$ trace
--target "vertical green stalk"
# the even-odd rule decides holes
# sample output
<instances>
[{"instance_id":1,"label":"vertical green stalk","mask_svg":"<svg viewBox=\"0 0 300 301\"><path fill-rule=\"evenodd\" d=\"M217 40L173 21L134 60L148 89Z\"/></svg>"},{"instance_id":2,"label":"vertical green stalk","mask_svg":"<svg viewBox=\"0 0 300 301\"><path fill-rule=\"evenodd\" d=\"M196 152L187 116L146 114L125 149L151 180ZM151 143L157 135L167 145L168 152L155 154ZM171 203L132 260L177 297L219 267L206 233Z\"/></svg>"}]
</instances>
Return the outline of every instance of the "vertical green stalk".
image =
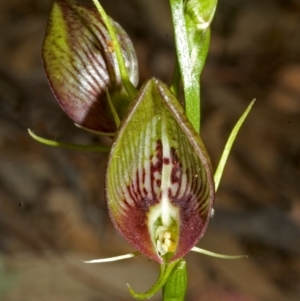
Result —
<instances>
[{"instance_id":1,"label":"vertical green stalk","mask_svg":"<svg viewBox=\"0 0 300 301\"><path fill-rule=\"evenodd\" d=\"M172 79L172 83L170 89L177 99L179 92L180 83L181 77L178 63L177 59L175 65Z\"/></svg>"},{"instance_id":2,"label":"vertical green stalk","mask_svg":"<svg viewBox=\"0 0 300 301\"><path fill-rule=\"evenodd\" d=\"M177 59L173 76L171 88L172 91L177 97L180 84L180 79L182 79L185 99L185 110L188 118L198 133L200 133L201 115L200 77L205 63L209 47L210 39L210 31L209 26L214 14L217 2L216 0L191 0L170 0L170 4L174 30ZM163 288L163 301L183 301L186 293L187 279L186 262L182 258L170 275L166 283Z\"/></svg>"},{"instance_id":3,"label":"vertical green stalk","mask_svg":"<svg viewBox=\"0 0 300 301\"><path fill-rule=\"evenodd\" d=\"M186 114L198 133L200 132L201 116L200 76L204 66L209 48L210 38L210 25L216 9L217 0L170 0L171 9L174 29L177 57L180 73L182 78L185 100L185 106ZM179 82L176 71L171 87L173 92L178 92Z\"/></svg>"},{"instance_id":4,"label":"vertical green stalk","mask_svg":"<svg viewBox=\"0 0 300 301\"><path fill-rule=\"evenodd\" d=\"M187 278L186 261L183 259L181 259L173 270L169 276L168 280L164 286L163 287L163 300L166 301L184 301L185 295L186 295L187 283Z\"/></svg>"},{"instance_id":5,"label":"vertical green stalk","mask_svg":"<svg viewBox=\"0 0 300 301\"><path fill-rule=\"evenodd\" d=\"M185 100L185 107L186 113L190 121L199 134L200 128L200 86L199 81L195 75L192 71L190 56L190 52L184 14L184 4L182 0L170 0L170 4L175 35L175 40L177 55L178 62L183 84Z\"/></svg>"},{"instance_id":6,"label":"vertical green stalk","mask_svg":"<svg viewBox=\"0 0 300 301\"><path fill-rule=\"evenodd\" d=\"M179 259L181 260L174 261L170 263L166 263L161 265L160 268L160 273L159 277L156 282L147 292L143 293L136 293L128 284L129 291L134 298L139 299L149 299L158 291L167 285L172 277L172 273L175 268L176 271L178 264L183 260ZM170 299L162 299L165 301L170 301ZM178 300L179 301L182 299Z\"/></svg>"}]
</instances>

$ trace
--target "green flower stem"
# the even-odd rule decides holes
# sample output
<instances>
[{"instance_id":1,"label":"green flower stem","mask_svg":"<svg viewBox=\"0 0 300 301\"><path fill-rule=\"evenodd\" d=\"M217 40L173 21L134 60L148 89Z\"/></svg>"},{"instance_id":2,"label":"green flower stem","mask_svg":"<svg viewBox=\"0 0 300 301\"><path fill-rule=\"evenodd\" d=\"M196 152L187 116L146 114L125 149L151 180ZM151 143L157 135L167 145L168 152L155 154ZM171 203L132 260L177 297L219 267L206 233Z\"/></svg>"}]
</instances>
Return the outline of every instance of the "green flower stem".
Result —
<instances>
[{"instance_id":1,"label":"green flower stem","mask_svg":"<svg viewBox=\"0 0 300 301\"><path fill-rule=\"evenodd\" d=\"M214 176L215 186L215 190L217 191L227 160L233 144L240 129L246 118L250 112L251 109L255 101L255 99L251 101L251 102L247 108L234 127L227 141L220 160Z\"/></svg>"},{"instance_id":2,"label":"green flower stem","mask_svg":"<svg viewBox=\"0 0 300 301\"><path fill-rule=\"evenodd\" d=\"M109 94L108 89L107 87L106 89L106 94L109 106L111 111L117 128L119 128L120 124L120 119L117 112L115 108L112 100Z\"/></svg>"},{"instance_id":3,"label":"green flower stem","mask_svg":"<svg viewBox=\"0 0 300 301\"><path fill-rule=\"evenodd\" d=\"M199 134L200 128L200 97L199 80L192 72L189 47L184 14L184 4L182 0L170 0L170 4L172 16L175 35L175 41L177 53L177 57L182 78L184 91L185 101L185 105L186 113L190 121Z\"/></svg>"},{"instance_id":4,"label":"green flower stem","mask_svg":"<svg viewBox=\"0 0 300 301\"><path fill-rule=\"evenodd\" d=\"M166 301L184 301L185 295L186 295L187 285L187 277L186 262L184 259L180 259L180 260L171 273L166 283L163 287L163 300Z\"/></svg>"},{"instance_id":5,"label":"green flower stem","mask_svg":"<svg viewBox=\"0 0 300 301\"><path fill-rule=\"evenodd\" d=\"M172 85L171 83L170 90L172 91L176 98L178 97L180 85L180 81L181 77L180 72L178 61L176 59L176 63L174 69L172 80Z\"/></svg>"},{"instance_id":6,"label":"green flower stem","mask_svg":"<svg viewBox=\"0 0 300 301\"><path fill-rule=\"evenodd\" d=\"M114 133L102 132L90 129L75 123L74 124L75 126L90 133L100 136L114 137L116 133Z\"/></svg>"},{"instance_id":7,"label":"green flower stem","mask_svg":"<svg viewBox=\"0 0 300 301\"><path fill-rule=\"evenodd\" d=\"M128 285L129 290L132 296L137 299L148 299L150 298L163 287L170 278L169 277L173 270L181 259L178 260L170 263L162 264L160 267L160 274L158 279L156 282L147 292L143 293L137 293Z\"/></svg>"},{"instance_id":8,"label":"green flower stem","mask_svg":"<svg viewBox=\"0 0 300 301\"><path fill-rule=\"evenodd\" d=\"M123 85L129 97L130 97L132 100L135 95L137 91L136 89L131 82L126 68L120 45L117 38L116 33L113 27L109 18L101 5L98 0L93 0L94 4L95 5L103 20L107 28L113 44L113 48L115 52L117 60Z\"/></svg>"},{"instance_id":9,"label":"green flower stem","mask_svg":"<svg viewBox=\"0 0 300 301\"><path fill-rule=\"evenodd\" d=\"M53 147L68 149L81 151L98 152L108 152L110 151L110 147L106 146L90 145L80 145L76 144L64 143L52 140L46 139L35 134L29 129L28 128L28 132L31 137L35 140L45 145Z\"/></svg>"}]
</instances>

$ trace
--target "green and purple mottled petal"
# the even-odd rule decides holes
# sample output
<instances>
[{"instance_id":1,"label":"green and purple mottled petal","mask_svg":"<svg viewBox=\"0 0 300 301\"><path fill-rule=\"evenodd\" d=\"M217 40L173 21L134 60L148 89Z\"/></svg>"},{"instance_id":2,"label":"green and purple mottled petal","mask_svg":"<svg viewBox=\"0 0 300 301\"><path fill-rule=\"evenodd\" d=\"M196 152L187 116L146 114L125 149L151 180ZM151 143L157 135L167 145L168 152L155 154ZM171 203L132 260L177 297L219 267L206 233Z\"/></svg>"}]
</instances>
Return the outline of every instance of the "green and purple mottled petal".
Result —
<instances>
[{"instance_id":1,"label":"green and purple mottled petal","mask_svg":"<svg viewBox=\"0 0 300 301\"><path fill-rule=\"evenodd\" d=\"M116 132L116 125L110 110L105 90L108 89L115 108L121 118L128 107L130 101L122 88L118 65L108 32L97 10L86 7L70 0L55 0L49 19L43 47L43 57L46 74L53 91L60 105L63 109L75 123L88 129L103 132ZM133 46L129 38L122 28L117 23L113 21L132 83L136 85L138 80L137 59Z\"/></svg>"},{"instance_id":2,"label":"green and purple mottled petal","mask_svg":"<svg viewBox=\"0 0 300 301\"><path fill-rule=\"evenodd\" d=\"M140 90L122 122L113 144L108 164L106 178L106 197L111 218L115 226L124 237L140 252L161 263L165 260L173 261L182 257L196 244L205 232L211 214L214 198L214 186L211 163L204 146L200 138L188 120L182 107L166 85L156 79L150 79Z\"/></svg>"}]
</instances>

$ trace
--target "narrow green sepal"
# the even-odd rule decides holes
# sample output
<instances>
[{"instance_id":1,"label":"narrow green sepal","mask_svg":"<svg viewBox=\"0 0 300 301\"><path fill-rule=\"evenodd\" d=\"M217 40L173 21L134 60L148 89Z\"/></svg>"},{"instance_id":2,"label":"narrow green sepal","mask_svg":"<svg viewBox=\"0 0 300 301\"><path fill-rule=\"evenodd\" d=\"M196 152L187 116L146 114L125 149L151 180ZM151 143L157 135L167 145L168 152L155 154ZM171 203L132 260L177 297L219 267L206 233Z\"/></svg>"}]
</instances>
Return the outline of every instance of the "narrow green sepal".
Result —
<instances>
[{"instance_id":1,"label":"narrow green sepal","mask_svg":"<svg viewBox=\"0 0 300 301\"><path fill-rule=\"evenodd\" d=\"M108 152L110 151L110 147L106 146L90 145L83 145L67 143L60 142L44 138L39 136L35 134L29 129L28 128L28 132L31 137L35 140L42 144L53 147L68 149L73 150L81 151L98 152Z\"/></svg>"},{"instance_id":2,"label":"narrow green sepal","mask_svg":"<svg viewBox=\"0 0 300 301\"><path fill-rule=\"evenodd\" d=\"M191 249L191 251L205 255L212 257L224 259L235 259L248 258L248 256L246 255L229 255L221 254L213 252L203 249L196 247L195 247Z\"/></svg>"},{"instance_id":3,"label":"narrow green sepal","mask_svg":"<svg viewBox=\"0 0 300 301\"><path fill-rule=\"evenodd\" d=\"M163 287L163 300L166 301L184 301L185 295L186 295L187 285L187 277L186 262L184 259L180 259L178 263L172 271L166 283Z\"/></svg>"},{"instance_id":4,"label":"narrow green sepal","mask_svg":"<svg viewBox=\"0 0 300 301\"><path fill-rule=\"evenodd\" d=\"M98 259L88 260L81 261L84 263L92 264L99 263L103 263L119 261L128 259L137 256L141 255L141 253L137 251L135 252L134 252L122 255L111 257Z\"/></svg>"},{"instance_id":5,"label":"narrow green sepal","mask_svg":"<svg viewBox=\"0 0 300 301\"><path fill-rule=\"evenodd\" d=\"M251 101L251 102L234 127L227 141L220 160L214 176L215 188L216 192L217 191L227 160L231 150L233 144L240 129L246 118L250 112L253 105L256 100L257 99L255 99Z\"/></svg>"},{"instance_id":6,"label":"narrow green sepal","mask_svg":"<svg viewBox=\"0 0 300 301\"><path fill-rule=\"evenodd\" d=\"M147 292L143 293L136 293L127 283L130 292L133 297L137 299L148 299L150 298L164 286L168 280L171 273L181 259L177 260L170 263L160 265L160 273L159 277L156 282Z\"/></svg>"}]
</instances>

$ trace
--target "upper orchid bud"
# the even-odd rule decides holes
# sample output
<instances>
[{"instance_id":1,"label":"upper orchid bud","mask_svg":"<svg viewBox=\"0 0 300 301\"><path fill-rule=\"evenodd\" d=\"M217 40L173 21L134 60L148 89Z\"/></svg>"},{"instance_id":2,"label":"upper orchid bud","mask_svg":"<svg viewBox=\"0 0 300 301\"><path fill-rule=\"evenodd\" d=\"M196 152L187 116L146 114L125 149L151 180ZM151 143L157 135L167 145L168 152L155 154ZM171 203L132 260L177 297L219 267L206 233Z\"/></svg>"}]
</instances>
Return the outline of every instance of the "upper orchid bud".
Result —
<instances>
[{"instance_id":1,"label":"upper orchid bud","mask_svg":"<svg viewBox=\"0 0 300 301\"><path fill-rule=\"evenodd\" d=\"M188 120L181 105L165 84L156 79L150 79L139 91L122 122L112 147L106 174L106 196L111 219L118 230L137 250L160 263L173 261L182 257L196 244L205 232L211 214L214 198L214 185L210 160L199 136Z\"/></svg>"},{"instance_id":2,"label":"upper orchid bud","mask_svg":"<svg viewBox=\"0 0 300 301\"><path fill-rule=\"evenodd\" d=\"M103 132L115 132L117 127L106 95L109 94L114 107L121 118L130 102L123 88L118 64L114 48L107 29L100 15L96 9L86 7L70 0L55 0L49 19L43 47L43 57L45 69L49 82L58 101L63 109L76 124L92 130ZM131 41L125 32L118 23L111 21L116 32L130 80L133 85L137 85L138 77L137 58Z\"/></svg>"},{"instance_id":3,"label":"upper orchid bud","mask_svg":"<svg viewBox=\"0 0 300 301\"><path fill-rule=\"evenodd\" d=\"M185 3L185 10L186 12L190 17L198 30L203 30L207 29L210 25L212 20L213 19L217 4L217 0L186 0Z\"/></svg>"}]
</instances>

